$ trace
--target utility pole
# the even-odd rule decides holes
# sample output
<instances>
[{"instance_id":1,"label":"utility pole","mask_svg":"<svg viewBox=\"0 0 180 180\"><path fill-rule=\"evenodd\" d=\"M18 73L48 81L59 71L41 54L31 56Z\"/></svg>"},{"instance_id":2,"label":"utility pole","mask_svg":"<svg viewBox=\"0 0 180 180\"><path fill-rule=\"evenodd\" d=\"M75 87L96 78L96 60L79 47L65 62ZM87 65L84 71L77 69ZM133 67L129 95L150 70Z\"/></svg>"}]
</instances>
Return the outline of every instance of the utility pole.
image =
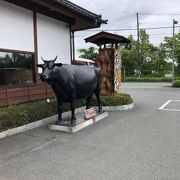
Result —
<instances>
[{"instance_id":1,"label":"utility pole","mask_svg":"<svg viewBox=\"0 0 180 180\"><path fill-rule=\"evenodd\" d=\"M174 68L175 70L174 66L175 60L175 24L178 24L178 20L177 22L174 18L173 20L173 40L172 53L172 84L174 81L175 77L175 73Z\"/></svg>"},{"instance_id":2,"label":"utility pole","mask_svg":"<svg viewBox=\"0 0 180 180\"><path fill-rule=\"evenodd\" d=\"M139 15L140 14L136 13L137 21L137 57L138 61L139 69L140 72L140 46L139 43L140 45L139 41L140 43L139 30Z\"/></svg>"}]
</instances>

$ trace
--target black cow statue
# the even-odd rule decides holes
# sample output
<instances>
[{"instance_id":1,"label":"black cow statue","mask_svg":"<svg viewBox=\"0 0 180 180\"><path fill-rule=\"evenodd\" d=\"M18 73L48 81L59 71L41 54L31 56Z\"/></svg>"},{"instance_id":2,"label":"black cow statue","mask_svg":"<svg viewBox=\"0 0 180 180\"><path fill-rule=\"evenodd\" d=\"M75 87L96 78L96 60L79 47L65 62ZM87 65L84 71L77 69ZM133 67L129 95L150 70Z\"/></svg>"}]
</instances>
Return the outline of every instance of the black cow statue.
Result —
<instances>
[{"instance_id":1,"label":"black cow statue","mask_svg":"<svg viewBox=\"0 0 180 180\"><path fill-rule=\"evenodd\" d=\"M62 121L62 103L69 102L70 104L72 114L71 119L71 125L74 126L75 124L75 109L74 105L75 99L87 98L86 99L86 109L88 109L90 100L93 94L94 93L95 93L97 100L98 105L98 109L99 113L101 111L100 98L100 89L99 85L100 85L99 81L100 77L100 69L95 67L89 66L84 66L70 65L58 63L55 63L57 57L53 60L45 60L42 58L44 64L38 64L37 66L42 68L42 73L40 77L42 81L46 81L47 82L51 85L53 90L56 95L58 103L58 119L56 123L56 124L60 125Z\"/></svg>"}]
</instances>

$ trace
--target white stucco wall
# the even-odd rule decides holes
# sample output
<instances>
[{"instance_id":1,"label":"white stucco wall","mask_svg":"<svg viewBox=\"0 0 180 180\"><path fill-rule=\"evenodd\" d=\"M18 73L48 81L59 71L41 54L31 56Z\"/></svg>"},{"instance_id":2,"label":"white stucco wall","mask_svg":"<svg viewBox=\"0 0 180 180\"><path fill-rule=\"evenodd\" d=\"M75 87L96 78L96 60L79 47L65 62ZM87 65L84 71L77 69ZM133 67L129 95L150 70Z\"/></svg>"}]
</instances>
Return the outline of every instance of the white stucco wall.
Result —
<instances>
[{"instance_id":1,"label":"white stucco wall","mask_svg":"<svg viewBox=\"0 0 180 180\"><path fill-rule=\"evenodd\" d=\"M37 14L37 28L38 34L37 32L38 42L38 63L42 63L41 57L43 57L45 59L50 60L55 58L55 56L58 56L58 58L56 62L59 62L69 64L71 63L70 50L70 31L66 24L57 20L56 20L40 14Z\"/></svg>"},{"instance_id":2,"label":"white stucco wall","mask_svg":"<svg viewBox=\"0 0 180 180\"><path fill-rule=\"evenodd\" d=\"M20 7L14 5L10 3L2 1L0 1L0 48L27 51L34 52L34 46L33 17L33 12Z\"/></svg>"},{"instance_id":3,"label":"white stucco wall","mask_svg":"<svg viewBox=\"0 0 180 180\"><path fill-rule=\"evenodd\" d=\"M29 10L25 9L4 1L0 1L0 48L4 49L17 50L35 52L34 45L34 38L33 17L33 12ZM69 64L71 63L70 46L70 31L69 27L65 23L41 14L37 14L37 30L38 52L38 63L42 63L41 56L45 59L49 60L55 58L55 56L58 56L58 60L55 62L59 62Z\"/></svg>"}]
</instances>

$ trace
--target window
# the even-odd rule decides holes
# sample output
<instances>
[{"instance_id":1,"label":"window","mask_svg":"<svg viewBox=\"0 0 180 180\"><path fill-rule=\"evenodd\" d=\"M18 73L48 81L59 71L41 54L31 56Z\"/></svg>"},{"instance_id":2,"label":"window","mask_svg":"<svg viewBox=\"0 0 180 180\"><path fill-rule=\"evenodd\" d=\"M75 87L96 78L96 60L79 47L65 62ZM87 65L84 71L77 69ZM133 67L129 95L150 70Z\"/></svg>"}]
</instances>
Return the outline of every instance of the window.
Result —
<instances>
[{"instance_id":1,"label":"window","mask_svg":"<svg viewBox=\"0 0 180 180\"><path fill-rule=\"evenodd\" d=\"M0 49L0 86L4 86L23 85L33 83L35 82L34 67L34 55L33 53L29 53L13 52L9 52L1 51Z\"/></svg>"}]
</instances>

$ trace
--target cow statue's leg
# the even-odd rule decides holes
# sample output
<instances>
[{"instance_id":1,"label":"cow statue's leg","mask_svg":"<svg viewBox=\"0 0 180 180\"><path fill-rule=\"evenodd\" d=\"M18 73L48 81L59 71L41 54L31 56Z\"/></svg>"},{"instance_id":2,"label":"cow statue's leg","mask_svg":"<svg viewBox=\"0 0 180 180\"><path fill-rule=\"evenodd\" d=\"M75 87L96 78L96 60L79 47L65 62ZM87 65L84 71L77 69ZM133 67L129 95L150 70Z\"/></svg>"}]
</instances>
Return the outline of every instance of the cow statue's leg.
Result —
<instances>
[{"instance_id":1,"label":"cow statue's leg","mask_svg":"<svg viewBox=\"0 0 180 180\"><path fill-rule=\"evenodd\" d=\"M92 94L88 96L86 100L86 109L89 109L89 104L92 97Z\"/></svg>"},{"instance_id":2,"label":"cow statue's leg","mask_svg":"<svg viewBox=\"0 0 180 180\"><path fill-rule=\"evenodd\" d=\"M100 100L100 91L99 82L95 90L95 93L98 105L98 112L100 113L102 110Z\"/></svg>"},{"instance_id":3,"label":"cow statue's leg","mask_svg":"<svg viewBox=\"0 0 180 180\"><path fill-rule=\"evenodd\" d=\"M71 125L74 126L75 124L76 117L75 116L75 109L74 100L75 99L71 100L70 105L72 115L71 116Z\"/></svg>"},{"instance_id":4,"label":"cow statue's leg","mask_svg":"<svg viewBox=\"0 0 180 180\"><path fill-rule=\"evenodd\" d=\"M62 122L62 103L58 98L58 119L56 123L58 125L60 125Z\"/></svg>"},{"instance_id":5,"label":"cow statue's leg","mask_svg":"<svg viewBox=\"0 0 180 180\"><path fill-rule=\"evenodd\" d=\"M71 90L70 98L70 102L71 114L72 114L71 117L71 126L74 126L75 124L76 117L75 116L75 106L74 102L75 104L76 91L73 83L69 83L69 86Z\"/></svg>"}]
</instances>

